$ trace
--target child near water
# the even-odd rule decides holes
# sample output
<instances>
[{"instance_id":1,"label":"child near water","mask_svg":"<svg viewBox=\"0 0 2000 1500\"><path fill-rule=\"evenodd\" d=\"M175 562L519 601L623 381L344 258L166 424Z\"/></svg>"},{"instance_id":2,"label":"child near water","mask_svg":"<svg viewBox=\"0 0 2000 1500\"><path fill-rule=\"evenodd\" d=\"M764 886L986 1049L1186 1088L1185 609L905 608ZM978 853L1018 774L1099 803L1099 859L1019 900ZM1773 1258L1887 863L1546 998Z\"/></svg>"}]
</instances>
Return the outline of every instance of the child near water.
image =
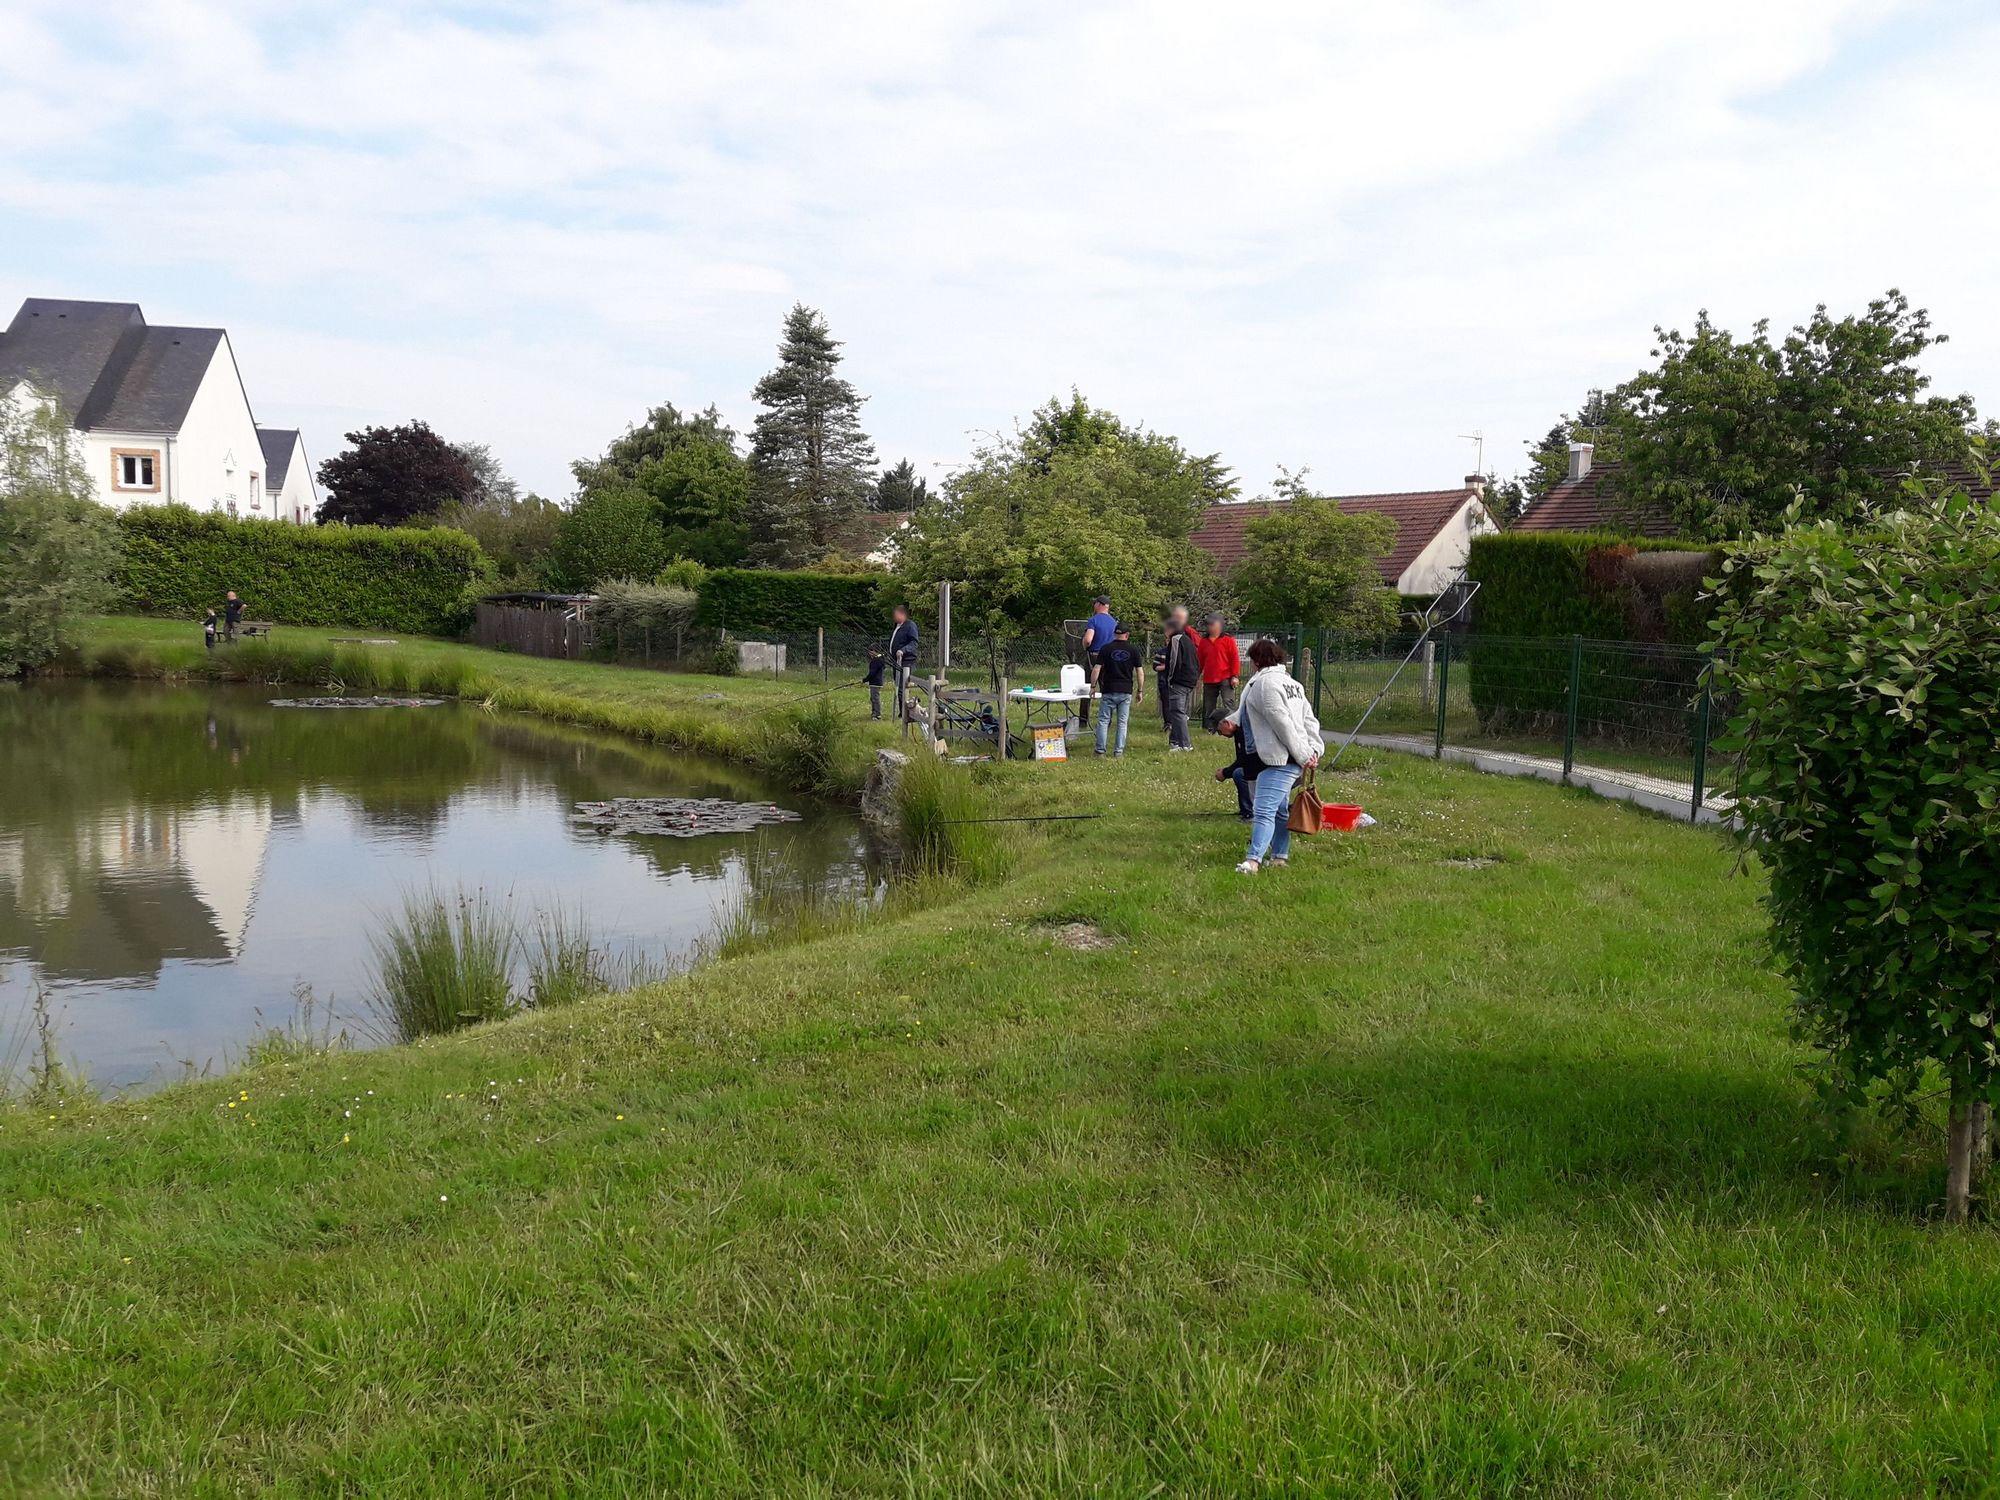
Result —
<instances>
[{"instance_id":1,"label":"child near water","mask_svg":"<svg viewBox=\"0 0 2000 1500\"><path fill-rule=\"evenodd\" d=\"M211 651L215 648L217 637L217 612L211 608L206 611L203 624L204 636L204 643L207 650Z\"/></svg>"}]
</instances>

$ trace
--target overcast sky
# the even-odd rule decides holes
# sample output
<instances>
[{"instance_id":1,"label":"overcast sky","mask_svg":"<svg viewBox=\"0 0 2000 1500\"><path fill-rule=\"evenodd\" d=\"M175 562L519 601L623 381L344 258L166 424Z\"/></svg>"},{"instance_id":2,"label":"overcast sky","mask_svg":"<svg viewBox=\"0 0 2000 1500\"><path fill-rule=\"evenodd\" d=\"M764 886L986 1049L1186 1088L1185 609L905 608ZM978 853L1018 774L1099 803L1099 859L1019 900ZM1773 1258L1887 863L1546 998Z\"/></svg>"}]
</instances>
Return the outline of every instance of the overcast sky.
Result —
<instances>
[{"instance_id":1,"label":"overcast sky","mask_svg":"<svg viewBox=\"0 0 2000 1500\"><path fill-rule=\"evenodd\" d=\"M0 18L0 319L25 295L140 301L151 321L227 326L261 423L302 426L316 463L354 426L422 417L451 439L485 441L526 486L566 496L568 467L660 401L717 406L741 428L791 302L822 308L845 350L879 453L941 475L988 432L1069 387L1231 463L1254 495L1284 463L1331 492L1445 487L1473 468L1475 430L1501 473L1586 389L1625 378L1645 360L1654 323L1798 321L1820 300L1843 312L1899 285L1953 338L1928 361L1938 387L2000 410L2000 197L1991 188L2000 8L1981 0L1690 0L1649 7L1545 0L1152 4L978 0L389 5L311 0L5 0Z\"/></svg>"}]
</instances>

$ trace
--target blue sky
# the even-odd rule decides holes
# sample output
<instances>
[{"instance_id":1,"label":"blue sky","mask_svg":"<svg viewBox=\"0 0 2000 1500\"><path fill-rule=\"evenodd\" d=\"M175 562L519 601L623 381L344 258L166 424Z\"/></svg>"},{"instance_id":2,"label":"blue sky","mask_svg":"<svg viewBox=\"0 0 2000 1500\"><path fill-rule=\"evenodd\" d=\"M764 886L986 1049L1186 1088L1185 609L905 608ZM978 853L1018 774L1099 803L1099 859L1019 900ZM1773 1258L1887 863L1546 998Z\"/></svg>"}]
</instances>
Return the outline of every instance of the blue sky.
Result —
<instances>
[{"instance_id":1,"label":"blue sky","mask_svg":"<svg viewBox=\"0 0 2000 1500\"><path fill-rule=\"evenodd\" d=\"M2000 54L2000 13L1974 0L1696 0L1674 7L1410 0L1400 4L798 3L336 4L13 0L0 11L0 302L37 294L141 301L152 320L228 326L260 421L302 427L317 461L354 425L422 416L451 438L486 442L529 487L565 495L569 460L593 452L653 403L716 404L742 427L792 301L820 306L843 341L880 452L941 476L978 438L1069 387L1231 462L1254 494L1283 463L1333 491L1442 487L1473 467L1475 430L1500 471L1585 390L1626 377L1645 359L1654 323L1803 319L1820 300L1844 311L1899 285L1953 338L1929 360L1938 385L2000 409L2000 281L1989 272L2000 209L1983 183L1994 125L1982 61Z\"/></svg>"}]
</instances>

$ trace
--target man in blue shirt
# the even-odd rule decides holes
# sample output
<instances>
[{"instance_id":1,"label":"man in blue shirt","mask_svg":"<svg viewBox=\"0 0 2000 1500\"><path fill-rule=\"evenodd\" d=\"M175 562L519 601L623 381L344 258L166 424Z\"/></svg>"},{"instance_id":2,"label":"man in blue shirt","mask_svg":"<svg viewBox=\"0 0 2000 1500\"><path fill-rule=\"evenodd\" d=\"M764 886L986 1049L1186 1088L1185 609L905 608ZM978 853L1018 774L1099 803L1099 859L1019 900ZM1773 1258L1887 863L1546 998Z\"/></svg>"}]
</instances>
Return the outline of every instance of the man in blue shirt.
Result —
<instances>
[{"instance_id":1,"label":"man in blue shirt","mask_svg":"<svg viewBox=\"0 0 2000 1500\"><path fill-rule=\"evenodd\" d=\"M1098 654L1112 642L1117 632L1117 621L1109 613L1110 598L1101 594L1093 602L1093 614L1086 620L1081 647L1080 658L1088 676L1098 659ZM1087 727L1089 720L1089 700L1085 699L1079 709L1079 727Z\"/></svg>"},{"instance_id":2,"label":"man in blue shirt","mask_svg":"<svg viewBox=\"0 0 2000 1500\"><path fill-rule=\"evenodd\" d=\"M895 689L895 719L900 720L906 717L908 685L918 659L919 645L918 627L911 618L907 606L898 604L893 611L895 626L890 640L889 654L894 673Z\"/></svg>"}]
</instances>

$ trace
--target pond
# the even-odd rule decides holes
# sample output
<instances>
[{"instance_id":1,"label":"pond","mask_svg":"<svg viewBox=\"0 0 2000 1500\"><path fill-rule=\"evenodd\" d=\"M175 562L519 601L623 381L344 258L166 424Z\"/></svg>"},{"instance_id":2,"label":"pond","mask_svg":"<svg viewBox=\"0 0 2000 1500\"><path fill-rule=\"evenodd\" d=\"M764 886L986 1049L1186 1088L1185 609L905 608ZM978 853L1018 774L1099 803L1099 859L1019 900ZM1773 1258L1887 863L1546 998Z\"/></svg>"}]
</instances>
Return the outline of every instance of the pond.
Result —
<instances>
[{"instance_id":1,"label":"pond","mask_svg":"<svg viewBox=\"0 0 2000 1500\"><path fill-rule=\"evenodd\" d=\"M297 1028L308 987L315 1031L333 1022L360 1046L382 1038L366 1004L373 969L370 939L414 891L479 891L525 920L556 907L585 919L593 938L619 958L661 964L682 958L763 887L779 883L870 893L879 879L856 817L785 795L748 772L631 742L453 702L424 707L313 709L273 706L298 689L103 683L38 683L0 688L0 1064L18 1072L30 1054L37 992L44 996L62 1056L99 1088L132 1089L230 1065L262 1029ZM755 831L684 837L607 831L576 819L578 804L622 797L700 797L776 802L802 818Z\"/></svg>"}]
</instances>

